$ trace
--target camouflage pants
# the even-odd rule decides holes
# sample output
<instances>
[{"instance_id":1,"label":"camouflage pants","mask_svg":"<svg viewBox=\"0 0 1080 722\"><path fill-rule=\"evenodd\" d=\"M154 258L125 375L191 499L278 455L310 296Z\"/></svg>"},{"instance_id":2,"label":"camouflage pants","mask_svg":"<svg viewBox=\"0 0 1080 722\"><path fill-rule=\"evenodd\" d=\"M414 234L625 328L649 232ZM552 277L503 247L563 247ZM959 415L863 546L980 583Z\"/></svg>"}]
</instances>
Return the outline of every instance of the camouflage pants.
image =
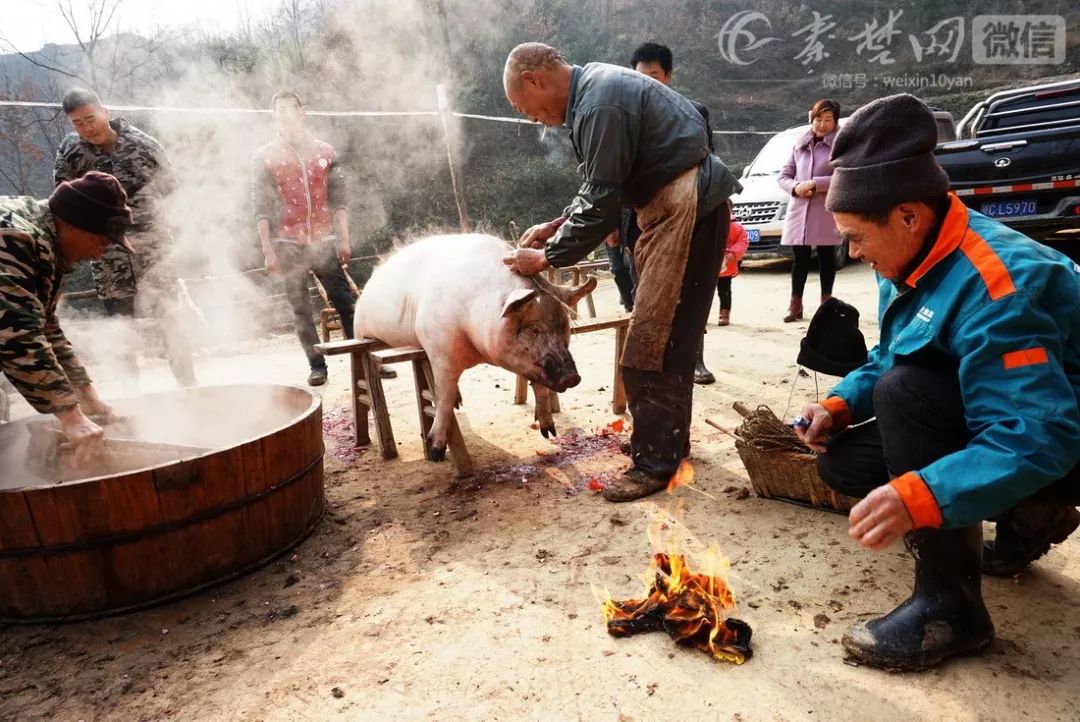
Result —
<instances>
[{"instance_id":1,"label":"camouflage pants","mask_svg":"<svg viewBox=\"0 0 1080 722\"><path fill-rule=\"evenodd\" d=\"M91 263L92 274L98 296L102 299L108 316L150 316L158 321L162 332L166 355L175 378L183 386L196 385L190 343L183 327L178 299L178 277L171 255L171 238L165 233L150 231L128 234L128 239L136 250L137 254L129 254L118 246L110 245L99 260ZM124 354L125 364L137 377L136 349L130 349Z\"/></svg>"}]
</instances>

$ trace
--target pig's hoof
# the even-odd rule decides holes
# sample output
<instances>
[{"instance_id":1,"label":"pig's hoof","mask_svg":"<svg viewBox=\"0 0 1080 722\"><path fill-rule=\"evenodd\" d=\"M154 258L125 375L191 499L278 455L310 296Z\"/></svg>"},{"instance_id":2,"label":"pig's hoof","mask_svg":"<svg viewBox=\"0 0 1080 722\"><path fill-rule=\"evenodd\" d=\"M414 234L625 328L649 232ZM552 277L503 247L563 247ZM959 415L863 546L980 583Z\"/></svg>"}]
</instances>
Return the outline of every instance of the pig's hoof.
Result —
<instances>
[{"instance_id":1,"label":"pig's hoof","mask_svg":"<svg viewBox=\"0 0 1080 722\"><path fill-rule=\"evenodd\" d=\"M542 436L546 439L550 437L553 438L557 436L556 428L552 425L550 426L544 426L540 429Z\"/></svg>"},{"instance_id":2,"label":"pig's hoof","mask_svg":"<svg viewBox=\"0 0 1080 722\"><path fill-rule=\"evenodd\" d=\"M444 447L431 446L428 451L427 457L429 461L436 462L444 462L446 459L446 448Z\"/></svg>"}]
</instances>

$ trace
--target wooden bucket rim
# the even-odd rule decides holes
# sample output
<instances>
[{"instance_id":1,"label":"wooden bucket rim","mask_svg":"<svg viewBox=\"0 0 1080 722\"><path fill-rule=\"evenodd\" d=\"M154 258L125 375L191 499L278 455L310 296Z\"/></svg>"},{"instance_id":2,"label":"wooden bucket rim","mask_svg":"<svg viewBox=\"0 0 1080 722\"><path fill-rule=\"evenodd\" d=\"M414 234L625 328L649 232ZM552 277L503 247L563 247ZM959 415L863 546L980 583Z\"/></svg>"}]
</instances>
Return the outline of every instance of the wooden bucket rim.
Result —
<instances>
[{"instance_id":1,"label":"wooden bucket rim","mask_svg":"<svg viewBox=\"0 0 1080 722\"><path fill-rule=\"evenodd\" d=\"M291 389L307 395L311 401L307 408L280 425L274 427L231 445L209 450L205 453L151 466L142 467L114 475L101 475L65 482L45 482L37 485L0 488L0 494L35 492L76 486L88 483L97 483L103 480L114 481L121 481L161 469L206 458L231 451L289 428L304 420L322 406L322 397L300 386L289 384L242 384L212 384L147 394L134 398L143 399L180 394L193 391L229 388Z\"/></svg>"}]
</instances>

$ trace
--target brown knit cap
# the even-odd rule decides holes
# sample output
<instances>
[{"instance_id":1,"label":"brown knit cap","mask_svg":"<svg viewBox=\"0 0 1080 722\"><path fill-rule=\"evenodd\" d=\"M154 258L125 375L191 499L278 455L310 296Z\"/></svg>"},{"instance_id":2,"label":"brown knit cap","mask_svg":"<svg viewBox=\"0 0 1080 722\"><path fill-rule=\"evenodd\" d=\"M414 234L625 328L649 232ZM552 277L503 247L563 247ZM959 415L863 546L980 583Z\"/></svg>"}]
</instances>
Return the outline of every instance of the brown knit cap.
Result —
<instances>
[{"instance_id":1,"label":"brown knit cap","mask_svg":"<svg viewBox=\"0 0 1080 722\"><path fill-rule=\"evenodd\" d=\"M53 192L48 201L50 208L55 216L72 225L92 233L109 237L113 242L121 242L124 229L132 225L133 221L131 210L127 205L127 195L118 180L109 174L96 171L90 171L78 179L60 183Z\"/></svg>"}]
</instances>

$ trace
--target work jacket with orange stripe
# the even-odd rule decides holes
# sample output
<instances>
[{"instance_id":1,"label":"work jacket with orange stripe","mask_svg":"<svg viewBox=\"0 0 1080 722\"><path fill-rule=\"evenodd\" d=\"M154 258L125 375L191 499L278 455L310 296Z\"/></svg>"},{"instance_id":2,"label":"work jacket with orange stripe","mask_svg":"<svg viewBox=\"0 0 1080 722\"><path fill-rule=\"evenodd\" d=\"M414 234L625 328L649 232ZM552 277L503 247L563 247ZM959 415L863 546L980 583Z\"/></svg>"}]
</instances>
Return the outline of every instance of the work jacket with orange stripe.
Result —
<instances>
[{"instance_id":1,"label":"work jacket with orange stripe","mask_svg":"<svg viewBox=\"0 0 1080 722\"><path fill-rule=\"evenodd\" d=\"M867 363L844 378L822 403L842 426L873 418L873 387L883 373L905 358L927 351L948 356L956 361L967 424L974 437L968 446L921 469L908 470L891 482L901 495L917 527L960 527L994 516L1064 475L1080 461L1080 267L1068 258L987 217L969 209L953 195L935 246L916 270L900 285L879 277L880 343L870 352Z\"/></svg>"}]
</instances>

